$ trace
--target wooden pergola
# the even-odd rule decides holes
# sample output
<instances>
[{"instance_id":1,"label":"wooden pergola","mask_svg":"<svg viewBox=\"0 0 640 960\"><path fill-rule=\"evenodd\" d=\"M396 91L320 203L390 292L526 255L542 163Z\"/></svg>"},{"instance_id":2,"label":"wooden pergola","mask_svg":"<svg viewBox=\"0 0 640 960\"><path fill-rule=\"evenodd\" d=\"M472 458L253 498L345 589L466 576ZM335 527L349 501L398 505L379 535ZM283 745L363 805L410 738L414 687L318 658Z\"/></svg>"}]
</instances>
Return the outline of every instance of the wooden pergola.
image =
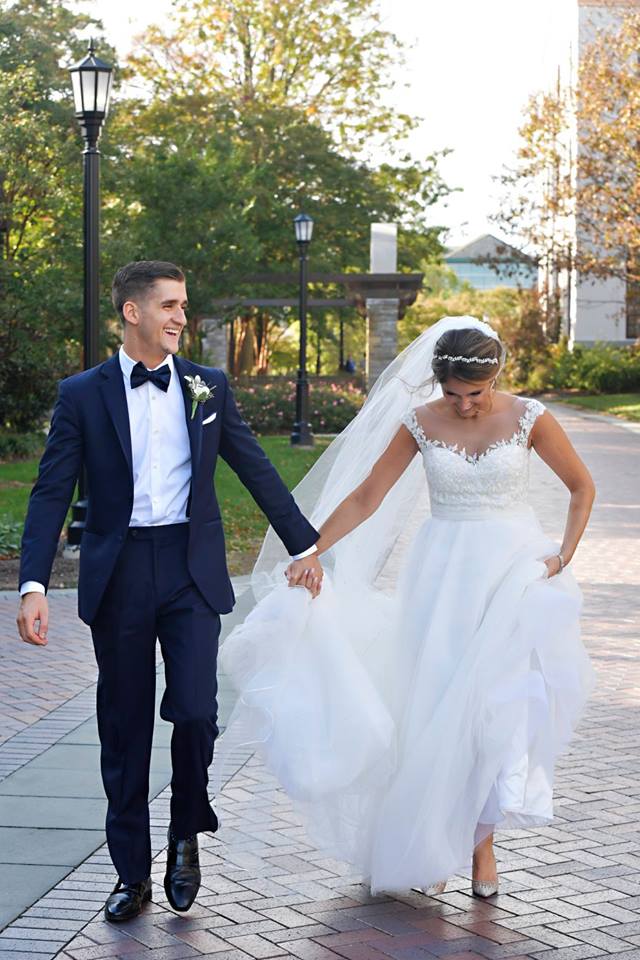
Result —
<instances>
[{"instance_id":1,"label":"wooden pergola","mask_svg":"<svg viewBox=\"0 0 640 960\"><path fill-rule=\"evenodd\" d=\"M371 299L399 300L399 317L403 316L409 306L414 303L423 281L423 274L325 273L309 273L308 280L310 284L339 285L345 287L344 297L332 298L309 297L308 309L335 309L349 307L355 308L361 316L366 317L366 300ZM231 310L235 309L297 307L298 298L280 297L276 298L260 297L215 298L211 304L214 310ZM258 284L298 286L298 276L292 273L266 273L247 276L242 282Z\"/></svg>"}]
</instances>

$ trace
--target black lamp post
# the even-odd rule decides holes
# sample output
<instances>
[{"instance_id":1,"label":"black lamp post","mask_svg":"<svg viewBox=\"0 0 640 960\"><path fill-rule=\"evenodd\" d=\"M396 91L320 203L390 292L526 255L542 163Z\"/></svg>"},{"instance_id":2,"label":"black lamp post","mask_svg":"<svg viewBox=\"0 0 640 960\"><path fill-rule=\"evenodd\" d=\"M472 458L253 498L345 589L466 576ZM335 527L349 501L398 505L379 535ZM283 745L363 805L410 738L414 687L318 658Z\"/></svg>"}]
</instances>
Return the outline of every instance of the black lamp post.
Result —
<instances>
[{"instance_id":1,"label":"black lamp post","mask_svg":"<svg viewBox=\"0 0 640 960\"><path fill-rule=\"evenodd\" d=\"M0 171L0 260L4 258L6 239L9 232L9 220L5 218L5 198L4 187L5 175L3 171Z\"/></svg>"},{"instance_id":2,"label":"black lamp post","mask_svg":"<svg viewBox=\"0 0 640 960\"><path fill-rule=\"evenodd\" d=\"M84 359L83 366L85 370L95 366L99 359L99 186L100 154L97 146L103 122L108 112L113 72L112 67L97 57L91 40L87 55L70 68L76 117L79 123L85 144L83 156L84 208ZM79 479L79 498L72 510L73 518L68 531L68 542L70 546L78 546L84 529L87 503L86 478L82 474Z\"/></svg>"},{"instance_id":3,"label":"black lamp post","mask_svg":"<svg viewBox=\"0 0 640 960\"><path fill-rule=\"evenodd\" d=\"M313 231L313 219L305 214L301 214L294 218L295 237L299 251L300 269L299 308L300 331L299 364L296 385L296 417L293 431L291 437L291 444L301 446L313 446L314 440L308 420L309 387L307 378L306 357L307 327L307 253Z\"/></svg>"}]
</instances>

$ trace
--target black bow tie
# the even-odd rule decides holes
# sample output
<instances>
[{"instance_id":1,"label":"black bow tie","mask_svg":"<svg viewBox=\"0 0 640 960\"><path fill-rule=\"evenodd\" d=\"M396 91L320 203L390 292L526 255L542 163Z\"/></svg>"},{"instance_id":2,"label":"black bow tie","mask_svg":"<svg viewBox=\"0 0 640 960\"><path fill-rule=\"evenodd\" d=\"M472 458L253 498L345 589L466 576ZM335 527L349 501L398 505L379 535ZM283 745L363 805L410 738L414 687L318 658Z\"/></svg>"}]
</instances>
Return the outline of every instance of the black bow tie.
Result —
<instances>
[{"instance_id":1,"label":"black bow tie","mask_svg":"<svg viewBox=\"0 0 640 960\"><path fill-rule=\"evenodd\" d=\"M171 370L168 364L164 364L162 367L152 370L148 370L142 362L137 362L133 368L130 378L131 386L133 390L148 381L152 383L162 391L167 392L170 383L171 375Z\"/></svg>"}]
</instances>

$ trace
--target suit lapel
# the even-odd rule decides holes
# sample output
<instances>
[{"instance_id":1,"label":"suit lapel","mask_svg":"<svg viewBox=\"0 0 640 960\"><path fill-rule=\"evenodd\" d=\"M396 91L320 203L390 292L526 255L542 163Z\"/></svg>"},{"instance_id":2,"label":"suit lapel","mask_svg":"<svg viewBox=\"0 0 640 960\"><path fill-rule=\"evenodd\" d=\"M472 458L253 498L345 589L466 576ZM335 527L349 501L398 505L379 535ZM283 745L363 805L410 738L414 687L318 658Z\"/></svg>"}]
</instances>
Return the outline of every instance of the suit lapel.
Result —
<instances>
[{"instance_id":1,"label":"suit lapel","mask_svg":"<svg viewBox=\"0 0 640 960\"><path fill-rule=\"evenodd\" d=\"M114 425L115 430L128 466L130 479L133 485L132 451L129 418L124 381L117 351L115 355L103 364L101 372L103 379L100 384L105 404Z\"/></svg>"},{"instance_id":2,"label":"suit lapel","mask_svg":"<svg viewBox=\"0 0 640 960\"><path fill-rule=\"evenodd\" d=\"M192 467L192 477L195 477L200 460L202 441L203 404L198 403L195 414L191 419L192 402L187 383L184 379L185 375L194 376L198 371L191 362L175 355L174 360L175 371L178 376L183 396L186 421L189 437Z\"/></svg>"}]
</instances>

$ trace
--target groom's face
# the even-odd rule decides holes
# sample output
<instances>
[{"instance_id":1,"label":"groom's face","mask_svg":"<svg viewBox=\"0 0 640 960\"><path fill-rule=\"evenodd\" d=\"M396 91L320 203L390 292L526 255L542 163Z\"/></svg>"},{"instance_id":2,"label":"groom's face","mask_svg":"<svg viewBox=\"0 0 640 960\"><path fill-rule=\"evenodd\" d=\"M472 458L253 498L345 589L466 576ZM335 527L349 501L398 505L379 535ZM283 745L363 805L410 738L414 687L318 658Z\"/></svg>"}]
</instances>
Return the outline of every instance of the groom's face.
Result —
<instances>
[{"instance_id":1,"label":"groom's face","mask_svg":"<svg viewBox=\"0 0 640 960\"><path fill-rule=\"evenodd\" d=\"M187 294L185 282L160 277L141 297L131 304L135 309L129 309L127 318L136 328L136 337L149 353L160 356L177 353L180 343L180 337L186 323Z\"/></svg>"}]
</instances>

